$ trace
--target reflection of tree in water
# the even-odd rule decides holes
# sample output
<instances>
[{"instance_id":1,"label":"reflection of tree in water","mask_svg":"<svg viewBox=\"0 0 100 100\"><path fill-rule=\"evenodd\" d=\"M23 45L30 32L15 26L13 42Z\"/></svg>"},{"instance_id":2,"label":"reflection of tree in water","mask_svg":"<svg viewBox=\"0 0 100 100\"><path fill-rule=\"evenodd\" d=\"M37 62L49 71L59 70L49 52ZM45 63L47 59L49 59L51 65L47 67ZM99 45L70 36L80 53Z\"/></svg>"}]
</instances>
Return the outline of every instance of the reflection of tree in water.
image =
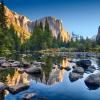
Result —
<instances>
[{"instance_id":1,"label":"reflection of tree in water","mask_svg":"<svg viewBox=\"0 0 100 100\"><path fill-rule=\"evenodd\" d=\"M58 66L58 64L64 65L62 66L64 67L68 66L68 60L67 59L63 59L58 57L47 57L42 61L46 62L46 66L43 67L43 70L44 74L42 75L46 76L44 78L46 82L46 84L50 85L54 83L56 83L63 80L64 70L60 70ZM55 69L53 69L53 63L55 67Z\"/></svg>"},{"instance_id":2,"label":"reflection of tree in water","mask_svg":"<svg viewBox=\"0 0 100 100\"><path fill-rule=\"evenodd\" d=\"M0 81L4 83L6 83L6 79L9 74L11 77L14 75L14 69L11 69L9 68L5 70L0 70Z\"/></svg>"},{"instance_id":3,"label":"reflection of tree in water","mask_svg":"<svg viewBox=\"0 0 100 100\"><path fill-rule=\"evenodd\" d=\"M8 73L6 84L9 86L13 86L21 84L19 83L25 84L29 84L28 78L28 74L25 73L25 72L21 74L19 72L17 68L14 72L14 75L12 76L9 74Z\"/></svg>"},{"instance_id":4,"label":"reflection of tree in water","mask_svg":"<svg viewBox=\"0 0 100 100\"><path fill-rule=\"evenodd\" d=\"M61 63L63 68L65 68L69 66L69 63L67 58L64 58Z\"/></svg>"},{"instance_id":5,"label":"reflection of tree in water","mask_svg":"<svg viewBox=\"0 0 100 100\"><path fill-rule=\"evenodd\" d=\"M8 56L5 58L10 59L18 60L19 61L21 57L19 52L17 51L15 52L10 53L12 54L6 55Z\"/></svg>"},{"instance_id":6,"label":"reflection of tree in water","mask_svg":"<svg viewBox=\"0 0 100 100\"><path fill-rule=\"evenodd\" d=\"M28 78L28 74L24 73L20 74L18 71L18 69L5 69L7 70L0 71L0 81L6 84L6 85L11 86L18 85L19 83L28 84L29 83Z\"/></svg>"},{"instance_id":7,"label":"reflection of tree in water","mask_svg":"<svg viewBox=\"0 0 100 100\"><path fill-rule=\"evenodd\" d=\"M50 57L46 57L42 60L47 64L43 67L44 76L45 74L45 80L47 84L49 77L49 76L52 69L52 58Z\"/></svg>"}]
</instances>

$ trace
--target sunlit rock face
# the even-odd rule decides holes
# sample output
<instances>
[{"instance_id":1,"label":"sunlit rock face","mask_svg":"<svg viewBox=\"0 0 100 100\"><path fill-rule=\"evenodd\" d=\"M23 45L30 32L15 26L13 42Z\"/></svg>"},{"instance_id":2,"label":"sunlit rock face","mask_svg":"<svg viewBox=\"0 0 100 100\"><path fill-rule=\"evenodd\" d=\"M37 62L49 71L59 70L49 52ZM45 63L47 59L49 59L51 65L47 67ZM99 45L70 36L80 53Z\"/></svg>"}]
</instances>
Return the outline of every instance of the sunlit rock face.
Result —
<instances>
[{"instance_id":1,"label":"sunlit rock face","mask_svg":"<svg viewBox=\"0 0 100 100\"><path fill-rule=\"evenodd\" d=\"M32 21L28 19L30 18L27 18L27 17L14 12L9 9L5 6L5 11L7 18L8 26L13 25L16 32L17 32L19 37L21 37L22 42L23 42L30 38L32 32L34 28L34 26L36 21ZM45 26L45 22L46 18L49 24L49 27L51 31L53 37L58 38L59 35L60 37L62 40L62 41L66 42L70 41L70 36L68 32L65 32L64 28L63 28L61 20L59 20L54 17L48 16L50 17L45 17L37 20L37 24L38 23L42 22L43 26Z\"/></svg>"},{"instance_id":2,"label":"sunlit rock face","mask_svg":"<svg viewBox=\"0 0 100 100\"><path fill-rule=\"evenodd\" d=\"M61 39L61 40L65 42L71 41L70 40L70 36L68 32L65 32L64 28L63 28L61 20L59 20L54 17L48 16L49 17L45 17L38 20L37 21L38 25L41 21L43 25L45 28L45 20L47 20L49 24L49 28L51 31L53 37L58 38L59 35ZM34 21L33 24L31 25L34 25Z\"/></svg>"}]
</instances>

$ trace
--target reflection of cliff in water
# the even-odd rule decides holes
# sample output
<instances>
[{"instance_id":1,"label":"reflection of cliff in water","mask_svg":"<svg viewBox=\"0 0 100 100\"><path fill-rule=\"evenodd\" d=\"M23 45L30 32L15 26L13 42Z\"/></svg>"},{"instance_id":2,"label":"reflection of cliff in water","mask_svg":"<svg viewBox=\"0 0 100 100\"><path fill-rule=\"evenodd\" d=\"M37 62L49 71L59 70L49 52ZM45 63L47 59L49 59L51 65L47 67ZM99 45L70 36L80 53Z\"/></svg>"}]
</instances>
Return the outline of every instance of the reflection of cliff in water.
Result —
<instances>
[{"instance_id":1,"label":"reflection of cliff in water","mask_svg":"<svg viewBox=\"0 0 100 100\"><path fill-rule=\"evenodd\" d=\"M0 71L1 72L0 81L5 83L6 85L10 86L14 86L20 84L20 83L27 84L30 82L28 81L35 80L37 82L42 82L42 83L50 85L63 81L63 76L65 71L64 70L64 69L61 70L58 65L60 64L63 68L67 67L69 65L68 60L69 59L65 59L65 58L61 60L62 61L56 64L53 63L54 61L52 58L48 57L43 60L47 63L46 64L43 68L42 66L43 71L40 76L40 74L30 75L26 74L28 73L19 73L18 69L9 69L2 71Z\"/></svg>"},{"instance_id":2,"label":"reflection of cliff in water","mask_svg":"<svg viewBox=\"0 0 100 100\"><path fill-rule=\"evenodd\" d=\"M7 77L6 84L9 86L14 86L20 84L20 83L27 84L29 83L28 78L28 74L24 73L20 74L18 71L18 69L16 69L13 76L12 77L9 73Z\"/></svg>"},{"instance_id":3,"label":"reflection of cliff in water","mask_svg":"<svg viewBox=\"0 0 100 100\"><path fill-rule=\"evenodd\" d=\"M49 59L46 65L45 67L44 65L43 72L41 75L34 75L36 76L30 75L30 79L36 80L36 82L41 82L48 85L56 84L56 83L64 81L63 80L63 78L65 70L63 69L61 70L57 64L53 64L51 60L50 62L50 59ZM68 67L69 64L68 59L64 59L61 61L61 65L63 68Z\"/></svg>"}]
</instances>

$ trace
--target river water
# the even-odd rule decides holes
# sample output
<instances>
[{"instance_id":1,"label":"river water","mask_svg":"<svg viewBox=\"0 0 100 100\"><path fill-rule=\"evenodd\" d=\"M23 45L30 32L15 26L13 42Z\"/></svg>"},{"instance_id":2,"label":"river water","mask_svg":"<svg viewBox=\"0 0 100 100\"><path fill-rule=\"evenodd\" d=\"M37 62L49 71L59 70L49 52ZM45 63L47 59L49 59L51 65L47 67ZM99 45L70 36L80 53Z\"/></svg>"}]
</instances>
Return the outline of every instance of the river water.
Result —
<instances>
[{"instance_id":1,"label":"river water","mask_svg":"<svg viewBox=\"0 0 100 100\"><path fill-rule=\"evenodd\" d=\"M91 89L86 86L84 82L84 81L88 75L93 74L89 72L84 73L83 78L78 79L77 81L71 82L69 78L69 74L72 70L72 65L73 66L76 64L72 63L69 63L68 60L73 60L75 61L79 59L80 58L57 57L51 57L47 56L42 58L43 59L41 60L46 62L46 65L42 67L42 68L43 71L41 75L31 75L24 73L20 73L19 74L18 69L9 69L1 71L0 72L0 80L1 80L6 84L9 86L13 86L19 84L20 82L25 83L29 83L30 85L29 89L26 90L15 95L11 94L10 94L7 90L5 94L0 100L22 100L23 95L28 92L33 92L37 94L38 98L34 98L31 100L100 100L100 88L95 89ZM98 59L94 58L88 58L92 61L92 65L93 65L98 69L100 65L100 61ZM70 67L71 69L71 70L68 71L64 69L59 69L59 66L61 65L64 67ZM94 73L100 72L99 71L99 70L95 70ZM55 68L52 67L54 66Z\"/></svg>"}]
</instances>

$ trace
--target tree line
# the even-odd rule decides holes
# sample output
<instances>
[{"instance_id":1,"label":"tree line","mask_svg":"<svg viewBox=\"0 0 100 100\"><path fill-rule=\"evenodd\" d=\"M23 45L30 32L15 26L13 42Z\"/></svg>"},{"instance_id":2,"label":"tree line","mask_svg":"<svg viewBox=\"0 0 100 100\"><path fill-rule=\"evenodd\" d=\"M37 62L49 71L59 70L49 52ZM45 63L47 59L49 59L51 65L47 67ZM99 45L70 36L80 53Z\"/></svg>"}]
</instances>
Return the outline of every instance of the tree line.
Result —
<instances>
[{"instance_id":1,"label":"tree line","mask_svg":"<svg viewBox=\"0 0 100 100\"><path fill-rule=\"evenodd\" d=\"M95 48L99 48L98 50L100 51L100 41L93 40L88 38L84 39L81 35L81 38L74 41L73 38L72 38L70 42L69 40L67 43L62 41L60 37L60 32L57 38L53 37L52 33L51 32L49 27L49 23L47 19L45 20L45 24L44 26L42 22L37 23L39 22L36 21L35 23L35 27L34 25L33 31L31 35L30 39L28 39L25 43L21 43L21 37L19 37L13 26L14 25L10 25L10 27L7 26L7 18L5 14L4 1L2 0L0 6L0 55L4 53L6 52L4 51L7 51L11 53L14 52L23 53L27 53L28 51L31 52L39 50L45 50L49 48L63 48L61 47L68 48L73 48L77 51L90 51L88 50L93 49L95 51L94 47Z\"/></svg>"},{"instance_id":2,"label":"tree line","mask_svg":"<svg viewBox=\"0 0 100 100\"><path fill-rule=\"evenodd\" d=\"M36 20L35 25L36 26L34 26L32 34L29 40L25 41L25 43L21 43L21 38L23 37L19 37L12 24L11 24L9 28L7 25L7 18L5 13L4 0L2 0L0 6L0 54L4 53L6 51L11 52L15 52L13 51L21 53L27 53L25 52L30 51L43 50L49 48L56 48L60 47L60 46L62 43L61 39L60 41L60 37L59 35L57 39L53 37L51 32L49 28L49 24L47 18L45 21L45 27L42 22L38 23ZM20 34L22 34L21 32Z\"/></svg>"}]
</instances>

